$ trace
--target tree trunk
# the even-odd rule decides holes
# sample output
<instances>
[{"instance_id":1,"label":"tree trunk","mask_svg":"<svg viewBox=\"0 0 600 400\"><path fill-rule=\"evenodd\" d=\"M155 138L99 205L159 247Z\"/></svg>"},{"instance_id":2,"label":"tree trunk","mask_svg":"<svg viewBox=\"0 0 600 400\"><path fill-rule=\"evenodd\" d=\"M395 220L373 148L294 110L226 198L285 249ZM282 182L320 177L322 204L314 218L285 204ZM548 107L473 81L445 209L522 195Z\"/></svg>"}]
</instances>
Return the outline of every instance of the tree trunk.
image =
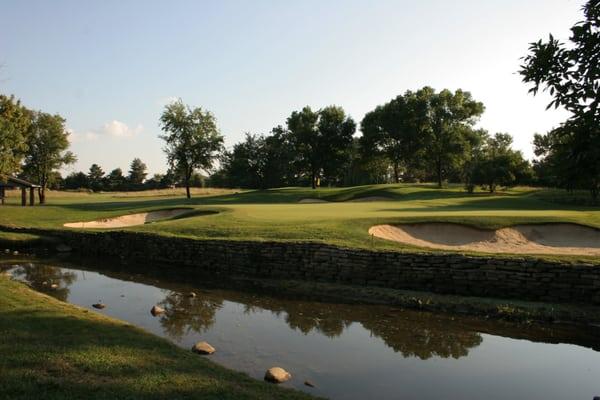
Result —
<instances>
[{"instance_id":1,"label":"tree trunk","mask_svg":"<svg viewBox=\"0 0 600 400\"><path fill-rule=\"evenodd\" d=\"M187 172L187 170L185 174L185 179L186 195L187 199L190 199L191 197L190 186L191 172Z\"/></svg>"},{"instance_id":2,"label":"tree trunk","mask_svg":"<svg viewBox=\"0 0 600 400\"><path fill-rule=\"evenodd\" d=\"M394 172L394 179L395 183L399 183L399 162L397 161L395 161L393 166Z\"/></svg>"},{"instance_id":3,"label":"tree trunk","mask_svg":"<svg viewBox=\"0 0 600 400\"><path fill-rule=\"evenodd\" d=\"M442 176L442 165L441 160L438 159L436 163L436 168L438 184L438 187L441 188L443 187Z\"/></svg>"},{"instance_id":4,"label":"tree trunk","mask_svg":"<svg viewBox=\"0 0 600 400\"><path fill-rule=\"evenodd\" d=\"M38 190L39 203L41 204L45 204L45 187L43 186L41 186Z\"/></svg>"},{"instance_id":5,"label":"tree trunk","mask_svg":"<svg viewBox=\"0 0 600 400\"><path fill-rule=\"evenodd\" d=\"M316 171L314 169L311 171L311 175L312 189L316 189Z\"/></svg>"}]
</instances>

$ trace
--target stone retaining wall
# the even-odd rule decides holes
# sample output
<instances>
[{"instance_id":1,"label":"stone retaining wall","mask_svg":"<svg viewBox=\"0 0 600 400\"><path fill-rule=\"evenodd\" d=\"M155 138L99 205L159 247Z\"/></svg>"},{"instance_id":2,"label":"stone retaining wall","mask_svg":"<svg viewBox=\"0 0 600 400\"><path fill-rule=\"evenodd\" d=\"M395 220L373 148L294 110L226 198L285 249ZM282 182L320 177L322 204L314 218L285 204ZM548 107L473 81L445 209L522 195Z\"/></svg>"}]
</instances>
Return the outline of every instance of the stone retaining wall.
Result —
<instances>
[{"instance_id":1,"label":"stone retaining wall","mask_svg":"<svg viewBox=\"0 0 600 400\"><path fill-rule=\"evenodd\" d=\"M115 256L133 260L171 265L175 272L188 274L191 279L200 279L205 274L259 278L305 280L434 292L438 293L559 302L600 304L600 265L586 264L564 264L531 258L474 257L457 254L406 253L349 249L319 243L199 240L160 236L133 232L98 232L52 231L51 235L58 236L76 251L89 255Z\"/></svg>"}]
</instances>

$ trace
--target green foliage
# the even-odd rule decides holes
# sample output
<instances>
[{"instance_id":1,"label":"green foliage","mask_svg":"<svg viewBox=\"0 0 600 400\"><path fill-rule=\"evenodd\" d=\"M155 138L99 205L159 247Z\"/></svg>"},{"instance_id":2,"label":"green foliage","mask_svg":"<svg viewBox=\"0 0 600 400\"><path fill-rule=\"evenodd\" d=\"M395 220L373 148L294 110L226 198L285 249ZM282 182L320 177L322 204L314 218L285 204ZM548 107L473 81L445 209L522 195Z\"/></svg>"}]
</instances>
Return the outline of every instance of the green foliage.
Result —
<instances>
[{"instance_id":1,"label":"green foliage","mask_svg":"<svg viewBox=\"0 0 600 400\"><path fill-rule=\"evenodd\" d=\"M116 168L111 171L104 179L104 184L105 190L116 191L120 190L124 190L127 186L127 178L123 174L122 168Z\"/></svg>"},{"instance_id":2,"label":"green foliage","mask_svg":"<svg viewBox=\"0 0 600 400\"><path fill-rule=\"evenodd\" d=\"M509 187L519 183L525 183L524 180L531 177L531 169L529 163L523 157L521 151L516 151L511 148L512 138L509 134L498 133L491 137L485 137L482 144L476 149L472 160L469 160L465 179L469 192L473 192L474 185L480 185L486 187L490 193L495 193L498 186Z\"/></svg>"},{"instance_id":3,"label":"green foliage","mask_svg":"<svg viewBox=\"0 0 600 400\"><path fill-rule=\"evenodd\" d=\"M540 40L530 44L530 54L525 57L520 72L524 82L532 84L529 91L536 95L541 88L549 93L553 98L547 107L561 107L570 112L571 116L558 128L549 133L546 138L537 136L536 151L547 159L538 164L538 170L552 174L554 181L569 189L584 187L589 190L593 199L597 199L600 193L600 114L598 93L600 89L600 0L589 0L583 8L585 19L572 27L569 45L562 44L550 34L547 41Z\"/></svg>"},{"instance_id":4,"label":"green foliage","mask_svg":"<svg viewBox=\"0 0 600 400\"><path fill-rule=\"evenodd\" d=\"M341 179L343 169L349 161L353 138L356 126L353 120L347 116L341 107L333 106L326 107L316 112L312 111L311 107L306 106L300 111L294 111L287 120L287 125L296 155L295 163L299 171L305 173L310 179L312 187L316 188L318 180L323 176L331 183L335 183Z\"/></svg>"},{"instance_id":5,"label":"green foliage","mask_svg":"<svg viewBox=\"0 0 600 400\"><path fill-rule=\"evenodd\" d=\"M31 112L21 105L20 101L11 96L0 95L0 177L14 174L20 170L20 164L27 149L27 144L26 139L28 130L31 123Z\"/></svg>"},{"instance_id":6,"label":"green foliage","mask_svg":"<svg viewBox=\"0 0 600 400\"><path fill-rule=\"evenodd\" d=\"M45 203L45 191L56 170L65 165L70 164L75 162L76 158L70 151L66 151L69 146L68 134L65 129L65 119L58 115L53 115L41 112L34 112L27 134L27 151L25 155L23 170L24 174L37 182L40 186L38 191L40 203Z\"/></svg>"},{"instance_id":7,"label":"green foliage","mask_svg":"<svg viewBox=\"0 0 600 400\"><path fill-rule=\"evenodd\" d=\"M65 189L72 189L70 190L88 188L89 186L88 176L84 173L80 171L81 172L74 172L70 174L65 178L64 185Z\"/></svg>"},{"instance_id":8,"label":"green foliage","mask_svg":"<svg viewBox=\"0 0 600 400\"><path fill-rule=\"evenodd\" d=\"M160 118L161 127L165 134L160 137L167 143L164 149L167 156L169 164L173 170L182 176L186 189L187 198L191 197L189 188L192 174L196 169L211 171L215 160L223 148L223 137L219 132L213 114L200 108L190 108L180 100L166 106Z\"/></svg>"},{"instance_id":9,"label":"green foliage","mask_svg":"<svg viewBox=\"0 0 600 400\"><path fill-rule=\"evenodd\" d=\"M140 158L134 158L131 163L129 172L128 177L128 182L132 189L136 188L140 188L145 179L147 175L147 168L146 164L142 162Z\"/></svg>"},{"instance_id":10,"label":"green foliage","mask_svg":"<svg viewBox=\"0 0 600 400\"><path fill-rule=\"evenodd\" d=\"M101 167L97 164L92 164L87 175L89 188L94 191L99 191L103 189L104 185L104 176L105 174Z\"/></svg>"}]
</instances>

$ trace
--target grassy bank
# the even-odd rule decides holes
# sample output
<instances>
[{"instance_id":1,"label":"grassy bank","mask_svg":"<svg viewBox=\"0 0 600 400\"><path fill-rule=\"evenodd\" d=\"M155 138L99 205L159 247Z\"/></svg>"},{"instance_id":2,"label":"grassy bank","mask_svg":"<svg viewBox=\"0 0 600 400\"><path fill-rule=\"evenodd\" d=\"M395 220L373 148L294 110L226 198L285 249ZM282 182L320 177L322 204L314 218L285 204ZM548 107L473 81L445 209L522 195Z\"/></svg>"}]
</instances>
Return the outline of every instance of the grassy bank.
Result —
<instances>
[{"instance_id":1,"label":"grassy bank","mask_svg":"<svg viewBox=\"0 0 600 400\"><path fill-rule=\"evenodd\" d=\"M202 357L183 350L164 340L144 332L130 325L59 301L31 290L23 285L9 280L6 276L0 275L0 398L5 399L166 399L307 399L312 397L301 393L251 379L245 375L225 369Z\"/></svg>"},{"instance_id":2,"label":"grassy bank","mask_svg":"<svg viewBox=\"0 0 600 400\"><path fill-rule=\"evenodd\" d=\"M370 237L367 232L370 226L377 224L412 222L457 222L484 228L495 228L524 223L572 222L600 228L600 207L560 203L548 200L554 192L529 188L516 188L493 194L482 192L467 194L459 184L443 189L427 184L401 184L397 185L377 185L330 189L286 188L263 191L210 191L187 200L178 193L168 191L131 193L51 193L47 206L33 207L17 207L17 199L10 199L11 206L0 207L0 224L5 226L61 229L64 222L85 221L162 208L186 206L204 210L218 211L218 214L207 214L127 228L125 229L185 237L239 240L309 240L350 247L396 250L415 250L409 246ZM324 201L319 203L300 203L305 199L318 199ZM565 259L590 259L570 256Z\"/></svg>"}]
</instances>

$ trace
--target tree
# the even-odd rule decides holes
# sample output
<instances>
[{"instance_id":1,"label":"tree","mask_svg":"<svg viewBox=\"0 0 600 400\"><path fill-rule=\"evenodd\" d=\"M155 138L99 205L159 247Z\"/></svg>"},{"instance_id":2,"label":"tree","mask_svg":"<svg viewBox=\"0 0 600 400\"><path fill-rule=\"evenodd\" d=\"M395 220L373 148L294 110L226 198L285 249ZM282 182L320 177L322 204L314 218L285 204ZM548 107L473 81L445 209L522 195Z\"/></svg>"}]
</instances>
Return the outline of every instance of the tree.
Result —
<instances>
[{"instance_id":1,"label":"tree","mask_svg":"<svg viewBox=\"0 0 600 400\"><path fill-rule=\"evenodd\" d=\"M193 172L197 169L202 169L208 172L212 171L213 163L223 148L223 137L219 132L213 114L198 107L193 109L186 105L180 100L166 106L160 118L161 126L166 135L159 136L166 142L165 150L170 167L183 178L186 189L187 198L191 198L190 187L190 182Z\"/></svg>"},{"instance_id":2,"label":"tree","mask_svg":"<svg viewBox=\"0 0 600 400\"><path fill-rule=\"evenodd\" d=\"M88 184L90 189L94 191L99 191L103 189L104 185L104 177L105 173L99 165L94 163L90 166L89 171L87 175Z\"/></svg>"},{"instance_id":3,"label":"tree","mask_svg":"<svg viewBox=\"0 0 600 400\"><path fill-rule=\"evenodd\" d=\"M134 158L131 163L129 172L128 177L129 184L131 185L131 189L139 189L143 183L147 175L147 168L146 164L142 162L140 158Z\"/></svg>"},{"instance_id":4,"label":"tree","mask_svg":"<svg viewBox=\"0 0 600 400\"><path fill-rule=\"evenodd\" d=\"M89 186L88 178L86 174L82 172L74 172L70 174L65 178L64 185L66 189L75 189L88 188Z\"/></svg>"},{"instance_id":5,"label":"tree","mask_svg":"<svg viewBox=\"0 0 600 400\"><path fill-rule=\"evenodd\" d=\"M572 27L568 45L561 43L551 35L547 41L540 40L530 44L529 52L519 72L524 82L532 85L528 91L534 95L541 89L549 92L553 99L546 108L562 107L570 113L570 117L558 128L553 131L545 144L547 149L538 148L544 155L566 163L553 171L561 175L559 181L572 187L582 185L590 191L592 198L596 201L600 193L600 62L600 0L589 0L583 7L585 19ZM574 182L567 184L574 178Z\"/></svg>"},{"instance_id":6,"label":"tree","mask_svg":"<svg viewBox=\"0 0 600 400\"><path fill-rule=\"evenodd\" d=\"M366 114L361 123L362 136L360 140L362 155L364 159L386 157L392 165L395 183L400 182L401 169L414 169L423 147L421 127L424 116L418 116L417 98L413 92L407 91L404 95L400 95L383 105L378 106L372 111Z\"/></svg>"},{"instance_id":7,"label":"tree","mask_svg":"<svg viewBox=\"0 0 600 400\"><path fill-rule=\"evenodd\" d=\"M15 100L14 96L10 96L0 95L0 179L8 175L12 175L18 171L22 160L27 149L26 137L31 121L31 112L21 105L20 101Z\"/></svg>"},{"instance_id":8,"label":"tree","mask_svg":"<svg viewBox=\"0 0 600 400\"><path fill-rule=\"evenodd\" d=\"M267 159L266 150L266 141L265 137L246 133L245 140L234 145L232 150L224 155L223 160L223 169L229 186L247 188L265 188L265 180Z\"/></svg>"},{"instance_id":9,"label":"tree","mask_svg":"<svg viewBox=\"0 0 600 400\"><path fill-rule=\"evenodd\" d=\"M104 181L105 185L104 185L107 190L113 191L124 190L126 186L127 182L127 178L123 174L122 168L117 168L112 170L109 174L105 176Z\"/></svg>"},{"instance_id":10,"label":"tree","mask_svg":"<svg viewBox=\"0 0 600 400\"><path fill-rule=\"evenodd\" d=\"M513 138L509 134L497 133L491 137L486 137L484 143L478 151L473 161L473 165L470 183L485 186L490 193L494 193L498 185L506 187L511 186L522 181L530 175L530 167L529 162L524 159L522 153L511 148Z\"/></svg>"},{"instance_id":11,"label":"tree","mask_svg":"<svg viewBox=\"0 0 600 400\"><path fill-rule=\"evenodd\" d=\"M329 106L314 113L310 107L306 106L300 111L294 111L287 120L287 127L290 132L297 158L296 163L299 169L310 177L312 189L316 188L318 179L323 175L331 181L337 181L344 165L349 159L352 146L352 140L356 127L355 123L350 117L346 116L344 111L341 107Z\"/></svg>"},{"instance_id":12,"label":"tree","mask_svg":"<svg viewBox=\"0 0 600 400\"><path fill-rule=\"evenodd\" d=\"M65 119L58 115L53 115L41 112L34 112L31 125L29 127L27 135L27 150L24 162L24 173L28 176L34 177L40 186L38 190L39 202L45 204L45 192L53 173L64 165L70 164L75 162L76 158L70 151L66 151L69 146L68 134L65 129Z\"/></svg>"},{"instance_id":13,"label":"tree","mask_svg":"<svg viewBox=\"0 0 600 400\"><path fill-rule=\"evenodd\" d=\"M443 182L453 168L458 169L465 160L470 149L470 140L473 131L472 127L484 110L483 104L472 99L471 94L458 89L453 93L446 89L438 93L429 87L425 87L417 92L418 101L424 106L427 117L426 123L422 128L425 135L426 149L425 155L429 162L430 167L434 172L439 187L443 187Z\"/></svg>"}]
</instances>

